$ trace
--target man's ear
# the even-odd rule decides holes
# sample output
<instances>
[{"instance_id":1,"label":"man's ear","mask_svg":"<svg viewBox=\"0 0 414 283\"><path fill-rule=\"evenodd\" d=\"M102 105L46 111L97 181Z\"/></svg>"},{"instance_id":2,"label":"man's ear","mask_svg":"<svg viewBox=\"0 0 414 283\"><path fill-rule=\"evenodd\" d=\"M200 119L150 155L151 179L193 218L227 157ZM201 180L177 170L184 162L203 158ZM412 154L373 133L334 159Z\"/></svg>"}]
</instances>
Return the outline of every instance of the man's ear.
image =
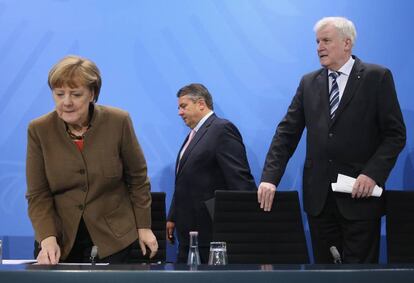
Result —
<instances>
[{"instance_id":1,"label":"man's ear","mask_svg":"<svg viewBox=\"0 0 414 283\"><path fill-rule=\"evenodd\" d=\"M203 99L199 99L197 102L200 108L200 110L204 110L207 106L205 100Z\"/></svg>"},{"instance_id":2,"label":"man's ear","mask_svg":"<svg viewBox=\"0 0 414 283\"><path fill-rule=\"evenodd\" d=\"M345 51L349 51L351 50L353 46L352 47L352 43L351 39L347 38L346 40L345 38Z\"/></svg>"}]
</instances>

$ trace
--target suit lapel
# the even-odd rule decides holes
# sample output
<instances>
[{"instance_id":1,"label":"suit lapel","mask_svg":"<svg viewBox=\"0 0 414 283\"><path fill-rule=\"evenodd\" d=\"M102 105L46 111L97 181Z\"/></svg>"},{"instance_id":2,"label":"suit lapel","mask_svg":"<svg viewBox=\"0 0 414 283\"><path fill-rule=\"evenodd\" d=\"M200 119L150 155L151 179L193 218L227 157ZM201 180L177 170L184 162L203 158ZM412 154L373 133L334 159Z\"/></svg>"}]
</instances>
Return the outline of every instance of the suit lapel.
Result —
<instances>
[{"instance_id":1,"label":"suit lapel","mask_svg":"<svg viewBox=\"0 0 414 283\"><path fill-rule=\"evenodd\" d=\"M178 172L177 169L179 165L180 161L180 154L184 146L189 138L190 134L188 134L186 138L182 144L179 151L178 152L176 159L175 168L176 176Z\"/></svg>"},{"instance_id":2,"label":"suit lapel","mask_svg":"<svg viewBox=\"0 0 414 283\"><path fill-rule=\"evenodd\" d=\"M355 94L358 87L361 81L360 79L362 75L363 70L364 70L363 66L358 58L355 57L355 61L349 77L341 99L337 110L336 111L334 119L333 118L330 124L330 127L332 127L334 123L338 120L341 114L352 99Z\"/></svg>"},{"instance_id":3,"label":"suit lapel","mask_svg":"<svg viewBox=\"0 0 414 283\"><path fill-rule=\"evenodd\" d=\"M325 117L323 118L325 119L327 124L331 123L330 122L329 107L329 91L328 84L327 69L324 68L319 74L316 78L316 85L315 92L318 96L319 98L319 102L321 106L320 109Z\"/></svg>"},{"instance_id":4,"label":"suit lapel","mask_svg":"<svg viewBox=\"0 0 414 283\"><path fill-rule=\"evenodd\" d=\"M186 162L189 156L198 143L201 139L207 132L209 128L212 123L216 118L216 114L212 114L204 123L197 132L188 146L185 151L181 159L182 160L179 160L179 156L178 154L176 165L176 169L178 165L179 166L178 173L177 171L177 176L179 175L185 165ZM188 138L187 136L187 138L182 145L184 145ZM182 149L183 146L180 148Z\"/></svg>"}]
</instances>

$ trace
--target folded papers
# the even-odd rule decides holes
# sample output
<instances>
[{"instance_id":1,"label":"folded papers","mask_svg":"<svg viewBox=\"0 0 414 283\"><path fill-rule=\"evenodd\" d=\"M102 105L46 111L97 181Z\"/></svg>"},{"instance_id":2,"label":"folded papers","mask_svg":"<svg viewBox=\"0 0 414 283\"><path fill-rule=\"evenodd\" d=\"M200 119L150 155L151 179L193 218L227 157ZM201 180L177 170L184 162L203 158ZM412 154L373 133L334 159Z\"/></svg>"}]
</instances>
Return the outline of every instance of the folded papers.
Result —
<instances>
[{"instance_id":1,"label":"folded papers","mask_svg":"<svg viewBox=\"0 0 414 283\"><path fill-rule=\"evenodd\" d=\"M338 174L337 182L330 185L332 185L332 189L334 192L351 193L352 193L353 187L356 180L355 178L347 176L342 174ZM373 191L372 196L376 197L380 197L383 191L384 190L380 187L376 185Z\"/></svg>"}]
</instances>

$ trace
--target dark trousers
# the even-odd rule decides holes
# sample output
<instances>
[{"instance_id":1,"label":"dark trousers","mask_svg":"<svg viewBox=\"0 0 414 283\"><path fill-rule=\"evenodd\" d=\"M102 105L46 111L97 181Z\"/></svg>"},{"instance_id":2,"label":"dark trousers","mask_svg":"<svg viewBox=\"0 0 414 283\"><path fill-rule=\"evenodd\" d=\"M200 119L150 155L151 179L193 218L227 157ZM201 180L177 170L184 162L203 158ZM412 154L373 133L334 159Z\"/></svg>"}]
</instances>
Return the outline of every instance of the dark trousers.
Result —
<instances>
[{"instance_id":1,"label":"dark trousers","mask_svg":"<svg viewBox=\"0 0 414 283\"><path fill-rule=\"evenodd\" d=\"M92 240L84 222L82 218L81 220L75 241L71 251L68 256L63 262L69 262L82 263L91 261L90 256L93 244ZM96 262L102 262L114 264L128 263L130 256L132 245L131 245L126 248L116 253L102 259L98 257L96 258Z\"/></svg>"},{"instance_id":2,"label":"dark trousers","mask_svg":"<svg viewBox=\"0 0 414 283\"><path fill-rule=\"evenodd\" d=\"M343 263L378 263L379 255L380 230L381 224L380 218L372 220L349 220L344 218L339 211L336 202L334 195L330 192L324 208L321 214L317 216L312 216L308 215L308 220L310 228L315 263L333 263L333 258L330 252L330 247L335 246L338 250L341 256Z\"/></svg>"},{"instance_id":3,"label":"dark trousers","mask_svg":"<svg viewBox=\"0 0 414 283\"><path fill-rule=\"evenodd\" d=\"M90 256L93 245L94 245L84 222L82 218L81 220L78 229L77 235L74 244L70 253L66 259L60 262L73 263L87 263L91 262ZM101 262L115 264L124 263L128 263L130 259L131 255L131 251L135 243L134 243L126 248L114 254L107 257L101 259L98 257L94 260L97 262ZM37 258L38 254L40 251L40 244L35 241L34 258Z\"/></svg>"}]
</instances>

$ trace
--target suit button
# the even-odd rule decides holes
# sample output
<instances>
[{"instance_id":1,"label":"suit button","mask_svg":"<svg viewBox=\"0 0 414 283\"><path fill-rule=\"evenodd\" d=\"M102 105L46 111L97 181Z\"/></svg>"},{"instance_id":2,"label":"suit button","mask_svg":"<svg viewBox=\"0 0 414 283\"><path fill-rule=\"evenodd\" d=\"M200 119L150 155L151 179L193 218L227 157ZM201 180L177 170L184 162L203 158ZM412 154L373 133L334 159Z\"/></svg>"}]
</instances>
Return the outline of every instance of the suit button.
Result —
<instances>
[{"instance_id":1,"label":"suit button","mask_svg":"<svg viewBox=\"0 0 414 283\"><path fill-rule=\"evenodd\" d=\"M78 205L79 210L83 211L82 210L84 209L84 206L82 205Z\"/></svg>"},{"instance_id":2,"label":"suit button","mask_svg":"<svg viewBox=\"0 0 414 283\"><path fill-rule=\"evenodd\" d=\"M332 159L329 159L328 162L331 163L332 163Z\"/></svg>"},{"instance_id":3,"label":"suit button","mask_svg":"<svg viewBox=\"0 0 414 283\"><path fill-rule=\"evenodd\" d=\"M328 137L329 135L329 138L331 138L335 135L333 133L329 133Z\"/></svg>"},{"instance_id":4,"label":"suit button","mask_svg":"<svg viewBox=\"0 0 414 283\"><path fill-rule=\"evenodd\" d=\"M85 174L85 170L84 169L80 169L79 172L81 175Z\"/></svg>"}]
</instances>

